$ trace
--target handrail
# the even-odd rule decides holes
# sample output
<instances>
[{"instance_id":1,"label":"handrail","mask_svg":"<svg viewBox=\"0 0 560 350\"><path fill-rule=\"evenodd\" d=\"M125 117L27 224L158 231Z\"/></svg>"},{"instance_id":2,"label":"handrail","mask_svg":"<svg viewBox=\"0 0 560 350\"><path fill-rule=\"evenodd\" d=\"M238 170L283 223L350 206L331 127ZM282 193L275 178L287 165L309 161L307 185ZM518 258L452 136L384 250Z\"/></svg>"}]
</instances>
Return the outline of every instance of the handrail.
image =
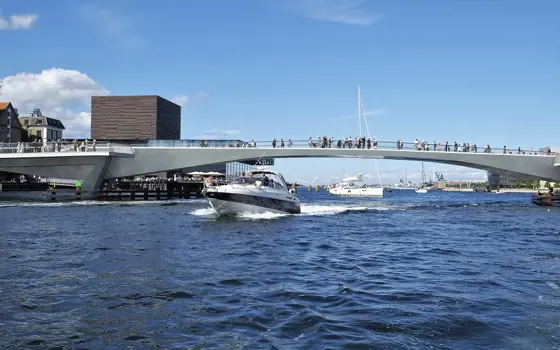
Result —
<instances>
[{"instance_id":1,"label":"handrail","mask_svg":"<svg viewBox=\"0 0 560 350\"><path fill-rule=\"evenodd\" d=\"M135 148L258 148L262 149L283 148L301 149L314 148L341 149L388 150L428 152L439 152L448 153L482 153L516 155L536 155L553 156L557 154L550 151L546 152L522 149L492 148L488 145L481 147L469 144L467 148L462 145L436 143L426 144L409 142L364 140L356 144L355 140L350 141L342 139L323 142L323 139L311 140L284 140L284 148L280 140L276 140L275 148L272 141L211 140L151 140L143 143L133 144L120 144L113 142L62 142L56 141L40 142L0 143L0 153L41 153L94 152L98 151L109 152L117 152L133 154Z\"/></svg>"},{"instance_id":2,"label":"handrail","mask_svg":"<svg viewBox=\"0 0 560 350\"><path fill-rule=\"evenodd\" d=\"M30 142L8 143L4 143L0 142L0 154L7 153L70 153L93 152L119 152L132 154L134 152L132 147L129 145L107 142L90 142L86 143L49 141L50 142Z\"/></svg>"}]
</instances>

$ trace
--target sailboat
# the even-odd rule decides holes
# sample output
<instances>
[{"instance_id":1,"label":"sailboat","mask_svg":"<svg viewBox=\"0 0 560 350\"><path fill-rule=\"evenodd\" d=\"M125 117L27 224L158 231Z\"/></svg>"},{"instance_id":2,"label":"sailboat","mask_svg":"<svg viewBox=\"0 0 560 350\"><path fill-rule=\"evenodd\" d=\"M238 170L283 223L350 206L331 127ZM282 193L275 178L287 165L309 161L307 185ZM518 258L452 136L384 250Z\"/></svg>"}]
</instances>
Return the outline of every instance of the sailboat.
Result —
<instances>
[{"instance_id":1,"label":"sailboat","mask_svg":"<svg viewBox=\"0 0 560 350\"><path fill-rule=\"evenodd\" d=\"M360 172L358 176L345 178L340 183L329 186L328 190L330 194L341 196L356 196L379 197L383 197L383 193L384 191L381 182L379 171L377 167L377 162L376 165L377 173L381 187L365 187L362 180L362 175ZM363 106L361 96L360 86L358 86L358 116L360 135L360 139L362 136L362 128L361 123L363 118L366 124L366 129L368 133L368 137L371 139L369 132L369 128L363 112ZM356 182L360 182L360 186L356 185Z\"/></svg>"},{"instance_id":2,"label":"sailboat","mask_svg":"<svg viewBox=\"0 0 560 350\"><path fill-rule=\"evenodd\" d=\"M425 177L424 164L422 161L422 178L421 187L417 188L415 191L416 193L425 194L427 193L427 189L425 187Z\"/></svg>"}]
</instances>

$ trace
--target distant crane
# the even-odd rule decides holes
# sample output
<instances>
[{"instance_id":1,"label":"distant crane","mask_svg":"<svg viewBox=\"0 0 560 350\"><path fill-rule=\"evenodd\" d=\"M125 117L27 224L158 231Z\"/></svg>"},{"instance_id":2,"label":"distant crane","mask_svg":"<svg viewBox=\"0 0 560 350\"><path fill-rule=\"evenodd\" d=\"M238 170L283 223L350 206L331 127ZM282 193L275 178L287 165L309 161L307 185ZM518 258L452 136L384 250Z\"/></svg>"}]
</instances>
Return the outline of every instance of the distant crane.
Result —
<instances>
[{"instance_id":1,"label":"distant crane","mask_svg":"<svg viewBox=\"0 0 560 350\"><path fill-rule=\"evenodd\" d=\"M444 178L443 174L436 172L435 171L435 175L438 181L444 180Z\"/></svg>"}]
</instances>

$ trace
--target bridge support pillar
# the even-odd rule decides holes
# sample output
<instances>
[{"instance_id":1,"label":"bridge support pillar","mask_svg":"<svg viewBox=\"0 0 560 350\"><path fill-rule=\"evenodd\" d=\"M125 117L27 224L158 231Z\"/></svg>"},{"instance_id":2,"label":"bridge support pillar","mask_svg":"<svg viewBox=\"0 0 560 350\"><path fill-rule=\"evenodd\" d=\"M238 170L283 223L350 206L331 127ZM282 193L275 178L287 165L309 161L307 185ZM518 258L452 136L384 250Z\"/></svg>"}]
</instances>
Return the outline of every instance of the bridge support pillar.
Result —
<instances>
[{"instance_id":1,"label":"bridge support pillar","mask_svg":"<svg viewBox=\"0 0 560 350\"><path fill-rule=\"evenodd\" d=\"M101 188L101 186L106 176L107 169L110 163L111 159L110 157L106 157L103 161L97 162L90 172L82 182L81 187L83 192L87 192L92 194L96 194Z\"/></svg>"}]
</instances>

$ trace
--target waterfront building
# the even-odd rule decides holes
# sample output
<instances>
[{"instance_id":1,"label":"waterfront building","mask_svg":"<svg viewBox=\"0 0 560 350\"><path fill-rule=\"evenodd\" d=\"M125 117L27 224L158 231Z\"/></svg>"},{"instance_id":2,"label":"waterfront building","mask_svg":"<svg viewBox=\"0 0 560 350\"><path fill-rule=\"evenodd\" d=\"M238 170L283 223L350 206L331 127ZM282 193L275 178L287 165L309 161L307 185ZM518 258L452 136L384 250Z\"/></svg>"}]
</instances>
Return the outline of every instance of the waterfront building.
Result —
<instances>
[{"instance_id":1,"label":"waterfront building","mask_svg":"<svg viewBox=\"0 0 560 350\"><path fill-rule=\"evenodd\" d=\"M0 142L5 143L14 143L21 142L24 133L22 129L21 125L18 119L18 111L12 106L11 102L0 102Z\"/></svg>"},{"instance_id":2,"label":"waterfront building","mask_svg":"<svg viewBox=\"0 0 560 350\"><path fill-rule=\"evenodd\" d=\"M43 116L40 109L34 109L31 114L19 117L19 121L23 129L27 131L28 137L32 139L44 141L58 140L63 138L63 132L65 127L61 121L57 119Z\"/></svg>"},{"instance_id":3,"label":"waterfront building","mask_svg":"<svg viewBox=\"0 0 560 350\"><path fill-rule=\"evenodd\" d=\"M159 96L151 95L149 96L92 96L91 113L91 138L99 140L130 140L134 139L141 140L179 140L181 125L181 107L174 103Z\"/></svg>"}]
</instances>

